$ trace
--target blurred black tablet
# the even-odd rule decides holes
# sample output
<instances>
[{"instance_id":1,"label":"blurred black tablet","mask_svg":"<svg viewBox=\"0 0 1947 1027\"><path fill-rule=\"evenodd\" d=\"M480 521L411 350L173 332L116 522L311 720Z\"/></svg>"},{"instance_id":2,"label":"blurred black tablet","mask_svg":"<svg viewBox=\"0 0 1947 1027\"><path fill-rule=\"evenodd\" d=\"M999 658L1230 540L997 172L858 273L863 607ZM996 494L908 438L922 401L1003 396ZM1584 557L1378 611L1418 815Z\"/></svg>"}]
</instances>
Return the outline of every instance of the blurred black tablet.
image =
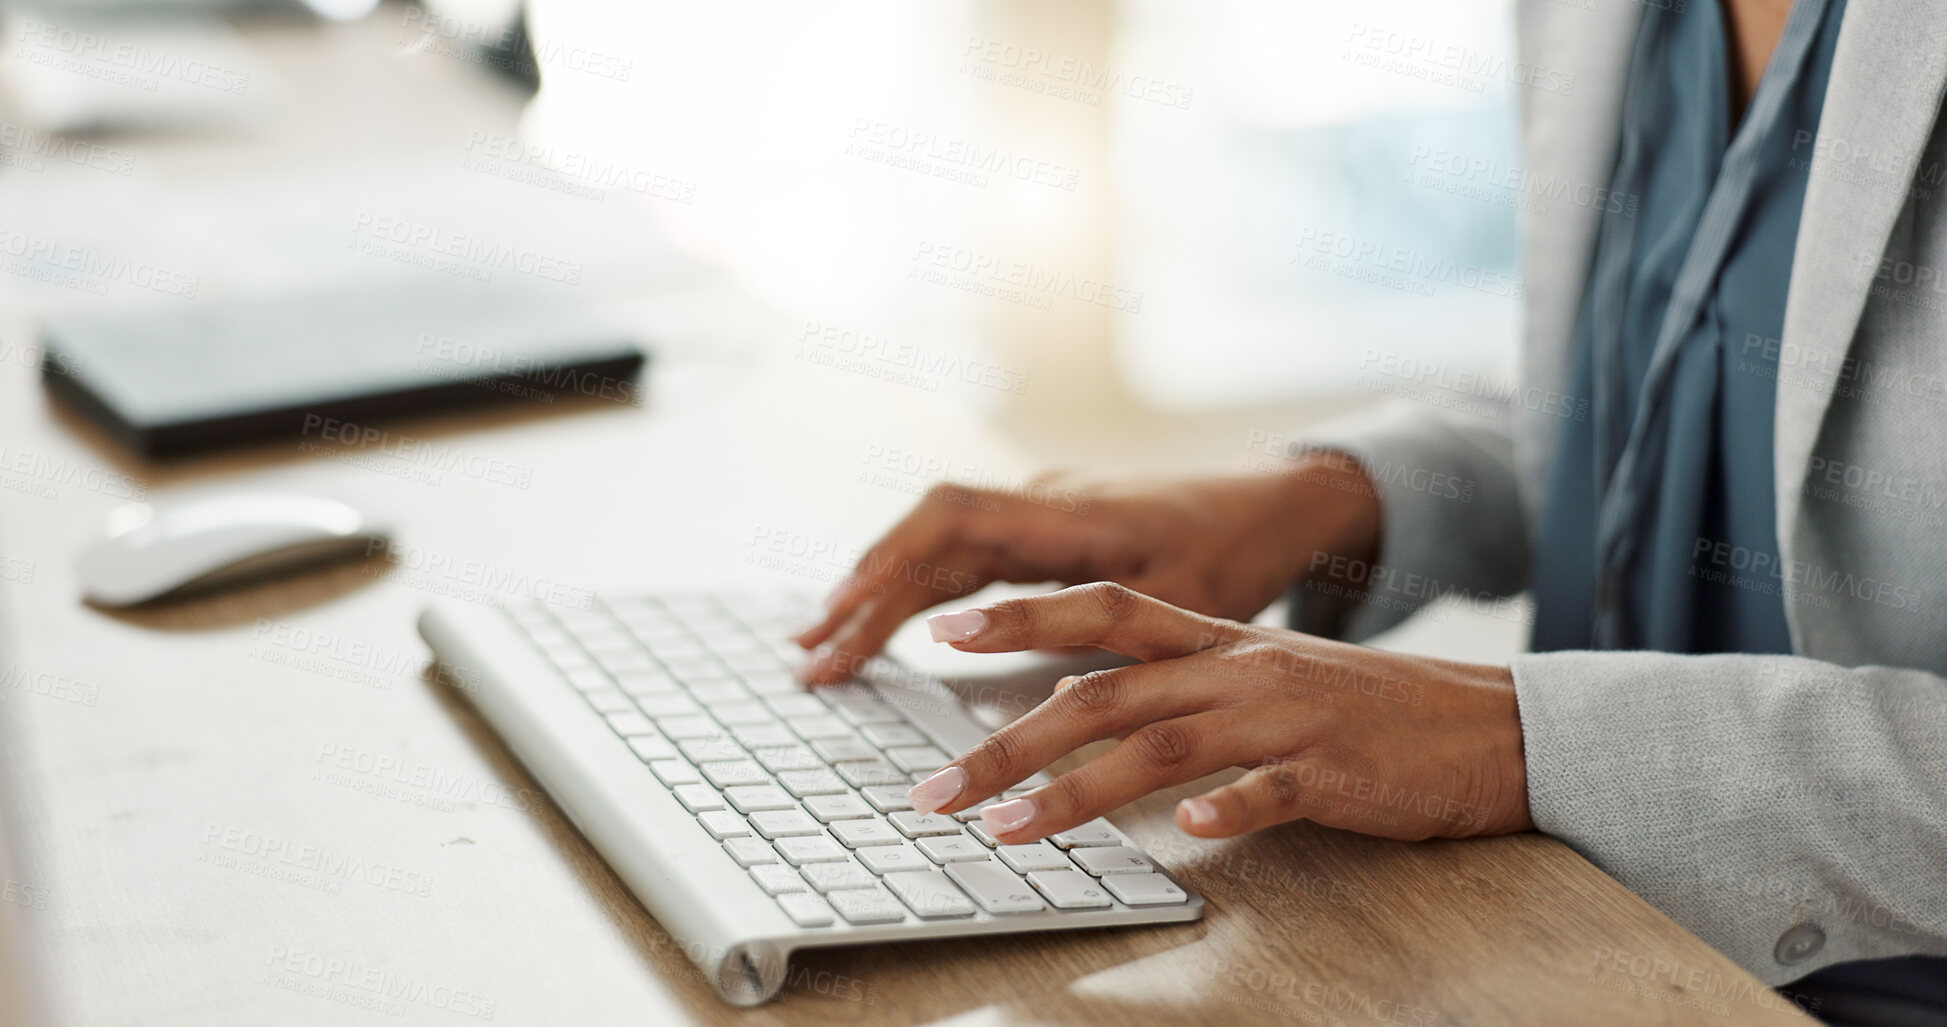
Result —
<instances>
[{"instance_id":1,"label":"blurred black tablet","mask_svg":"<svg viewBox=\"0 0 1947 1027\"><path fill-rule=\"evenodd\" d=\"M366 288L294 296L213 302L117 316L58 320L43 326L44 380L49 389L100 422L129 447L150 457L175 455L229 444L298 434L322 417L357 423L490 400L552 404L576 395L633 405L644 352L626 333L557 299L438 285Z\"/></svg>"}]
</instances>

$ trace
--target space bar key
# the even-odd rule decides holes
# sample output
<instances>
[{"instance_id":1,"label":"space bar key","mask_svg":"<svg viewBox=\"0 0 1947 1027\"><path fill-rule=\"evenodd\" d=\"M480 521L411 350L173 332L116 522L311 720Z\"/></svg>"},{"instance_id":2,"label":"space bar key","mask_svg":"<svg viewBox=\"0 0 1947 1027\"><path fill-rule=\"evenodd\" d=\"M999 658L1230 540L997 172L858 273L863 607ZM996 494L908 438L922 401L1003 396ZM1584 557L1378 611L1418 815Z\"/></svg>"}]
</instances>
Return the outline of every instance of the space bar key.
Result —
<instances>
[{"instance_id":1,"label":"space bar key","mask_svg":"<svg viewBox=\"0 0 1947 1027\"><path fill-rule=\"evenodd\" d=\"M949 863L944 868L947 875L963 888L983 910L994 914L1038 911L1046 907L1029 883L999 862L990 859L982 862Z\"/></svg>"}]
</instances>

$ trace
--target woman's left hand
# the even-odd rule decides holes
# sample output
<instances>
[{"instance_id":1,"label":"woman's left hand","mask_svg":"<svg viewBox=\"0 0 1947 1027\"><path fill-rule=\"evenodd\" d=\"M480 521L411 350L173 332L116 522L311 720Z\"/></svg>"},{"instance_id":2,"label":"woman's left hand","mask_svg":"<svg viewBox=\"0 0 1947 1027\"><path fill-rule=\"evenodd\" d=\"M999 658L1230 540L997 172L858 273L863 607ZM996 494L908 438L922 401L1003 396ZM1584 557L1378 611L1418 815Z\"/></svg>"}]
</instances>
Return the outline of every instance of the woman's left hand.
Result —
<instances>
[{"instance_id":1,"label":"woman's left hand","mask_svg":"<svg viewBox=\"0 0 1947 1027\"><path fill-rule=\"evenodd\" d=\"M1348 830L1400 839L1489 835L1532 830L1516 694L1509 668L1402 655L1194 614L1112 583L1096 583L928 619L934 638L967 652L1004 652L1074 645L1099 646L1145 662L1065 680L1052 697L910 790L916 810L954 813L993 797L1089 741L1121 738L1111 751L1031 792L984 808L983 823L1003 844L1027 843L1087 822L1148 793L1235 766L1251 769L1243 777L1176 806L1177 824L1192 836L1228 837L1298 818Z\"/></svg>"}]
</instances>

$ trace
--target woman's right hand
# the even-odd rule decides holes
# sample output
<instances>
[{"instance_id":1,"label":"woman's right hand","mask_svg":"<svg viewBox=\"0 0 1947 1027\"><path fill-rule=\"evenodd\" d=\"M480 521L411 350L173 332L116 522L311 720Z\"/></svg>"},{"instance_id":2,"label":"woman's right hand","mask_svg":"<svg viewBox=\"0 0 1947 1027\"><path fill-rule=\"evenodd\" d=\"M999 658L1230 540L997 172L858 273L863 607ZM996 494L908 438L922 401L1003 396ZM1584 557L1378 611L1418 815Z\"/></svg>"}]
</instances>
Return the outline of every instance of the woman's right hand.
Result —
<instances>
[{"instance_id":1,"label":"woman's right hand","mask_svg":"<svg viewBox=\"0 0 1947 1027\"><path fill-rule=\"evenodd\" d=\"M1354 459L1324 451L1309 455L1277 473L1166 480L1103 480L1064 474L1045 475L1022 490L983 490L951 484L935 485L909 514L863 555L857 566L829 597L824 616L795 639L812 652L801 674L810 683L842 681L878 652L905 619L934 605L964 596L994 581L1074 584L1110 580L1179 607L1220 618L1247 621L1275 599L1322 554L1370 560L1377 545L1380 518L1376 492Z\"/></svg>"}]
</instances>

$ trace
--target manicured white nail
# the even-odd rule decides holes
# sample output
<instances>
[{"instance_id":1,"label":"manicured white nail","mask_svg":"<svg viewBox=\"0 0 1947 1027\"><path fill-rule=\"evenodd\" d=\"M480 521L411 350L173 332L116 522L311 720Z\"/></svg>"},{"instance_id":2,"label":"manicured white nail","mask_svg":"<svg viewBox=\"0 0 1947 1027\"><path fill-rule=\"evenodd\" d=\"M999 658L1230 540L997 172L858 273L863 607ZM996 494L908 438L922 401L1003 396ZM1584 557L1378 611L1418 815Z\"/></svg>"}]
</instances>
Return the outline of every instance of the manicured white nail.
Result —
<instances>
[{"instance_id":1,"label":"manicured white nail","mask_svg":"<svg viewBox=\"0 0 1947 1027\"><path fill-rule=\"evenodd\" d=\"M1181 801L1178 808L1191 826L1201 827L1213 824L1217 820L1218 812L1214 804L1203 798L1190 798Z\"/></svg>"},{"instance_id":2,"label":"manicured white nail","mask_svg":"<svg viewBox=\"0 0 1947 1027\"><path fill-rule=\"evenodd\" d=\"M933 813L957 797L966 785L966 774L960 767L948 766L910 788L907 796L915 811L922 814Z\"/></svg>"},{"instance_id":3,"label":"manicured white nail","mask_svg":"<svg viewBox=\"0 0 1947 1027\"><path fill-rule=\"evenodd\" d=\"M927 623L932 639L939 642L959 642L966 641L976 636L985 628L987 619L979 609L929 616Z\"/></svg>"},{"instance_id":4,"label":"manicured white nail","mask_svg":"<svg viewBox=\"0 0 1947 1027\"><path fill-rule=\"evenodd\" d=\"M1020 829L1032 821L1036 814L1036 807L1031 799L1023 797L986 807L981 812L982 821L991 832L1006 833Z\"/></svg>"}]
</instances>

